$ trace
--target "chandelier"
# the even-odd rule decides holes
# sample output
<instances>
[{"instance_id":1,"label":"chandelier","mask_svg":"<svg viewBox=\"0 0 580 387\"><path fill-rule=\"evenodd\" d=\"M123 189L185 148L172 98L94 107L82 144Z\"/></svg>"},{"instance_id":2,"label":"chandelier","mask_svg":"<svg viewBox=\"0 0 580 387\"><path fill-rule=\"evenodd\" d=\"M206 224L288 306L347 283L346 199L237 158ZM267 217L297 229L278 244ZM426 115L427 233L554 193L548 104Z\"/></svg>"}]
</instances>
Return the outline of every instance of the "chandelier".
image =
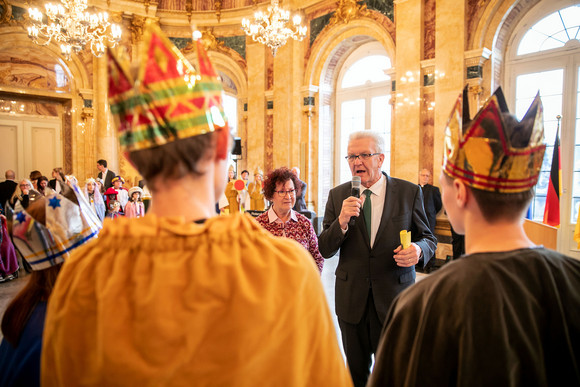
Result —
<instances>
[{"instance_id":1,"label":"chandelier","mask_svg":"<svg viewBox=\"0 0 580 387\"><path fill-rule=\"evenodd\" d=\"M272 0L270 5L266 14L260 11L254 14L254 22L251 23L249 19L244 18L242 21L242 28L247 35L252 37L252 39L266 45L271 48L273 56L275 56L277 49L285 44L288 39L292 38L300 42L306 35L307 27L301 25L301 16L295 15L292 20L293 24L292 28L286 26L290 19L290 12L280 8L278 0Z\"/></svg>"},{"instance_id":2,"label":"chandelier","mask_svg":"<svg viewBox=\"0 0 580 387\"><path fill-rule=\"evenodd\" d=\"M67 60L71 59L72 52L78 53L88 47L94 56L99 57L104 54L107 42L114 46L121 40L121 28L116 24L111 24L108 19L108 14L104 12L96 14L85 11L88 7L87 0L61 0L61 4L56 5L51 3L45 4L47 24L43 22L44 15L36 8L29 8L28 10L32 25L28 27L28 34L36 44L47 45L52 41L60 45L62 54Z\"/></svg>"}]
</instances>

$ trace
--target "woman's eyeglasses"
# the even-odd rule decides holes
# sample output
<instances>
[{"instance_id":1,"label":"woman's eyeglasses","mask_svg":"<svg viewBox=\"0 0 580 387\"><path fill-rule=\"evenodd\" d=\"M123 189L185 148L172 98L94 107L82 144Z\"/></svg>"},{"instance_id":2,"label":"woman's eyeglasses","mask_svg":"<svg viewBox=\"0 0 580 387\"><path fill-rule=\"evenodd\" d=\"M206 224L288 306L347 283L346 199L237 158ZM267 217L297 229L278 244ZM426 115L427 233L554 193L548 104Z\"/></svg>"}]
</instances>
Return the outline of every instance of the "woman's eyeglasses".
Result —
<instances>
[{"instance_id":1,"label":"woman's eyeglasses","mask_svg":"<svg viewBox=\"0 0 580 387\"><path fill-rule=\"evenodd\" d=\"M281 197L285 197L287 195L291 196L295 196L296 192L296 190L294 189L290 190L285 190L287 191L282 190L278 191L273 191Z\"/></svg>"}]
</instances>

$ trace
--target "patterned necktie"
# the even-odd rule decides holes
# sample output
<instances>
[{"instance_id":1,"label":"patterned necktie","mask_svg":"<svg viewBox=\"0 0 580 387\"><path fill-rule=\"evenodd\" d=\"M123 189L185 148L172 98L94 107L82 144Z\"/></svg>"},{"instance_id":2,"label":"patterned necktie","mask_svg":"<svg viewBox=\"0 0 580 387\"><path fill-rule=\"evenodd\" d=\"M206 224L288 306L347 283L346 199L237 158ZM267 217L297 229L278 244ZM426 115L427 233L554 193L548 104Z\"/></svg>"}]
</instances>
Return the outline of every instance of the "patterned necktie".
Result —
<instances>
[{"instance_id":1,"label":"patterned necktie","mask_svg":"<svg viewBox=\"0 0 580 387\"><path fill-rule=\"evenodd\" d=\"M371 208L372 206L371 201L371 197L372 191L368 190L370 189L366 189L362 192L365 196L365 200L363 206L363 212L366 226L369 238L369 244L371 241L371 217L372 213Z\"/></svg>"}]
</instances>

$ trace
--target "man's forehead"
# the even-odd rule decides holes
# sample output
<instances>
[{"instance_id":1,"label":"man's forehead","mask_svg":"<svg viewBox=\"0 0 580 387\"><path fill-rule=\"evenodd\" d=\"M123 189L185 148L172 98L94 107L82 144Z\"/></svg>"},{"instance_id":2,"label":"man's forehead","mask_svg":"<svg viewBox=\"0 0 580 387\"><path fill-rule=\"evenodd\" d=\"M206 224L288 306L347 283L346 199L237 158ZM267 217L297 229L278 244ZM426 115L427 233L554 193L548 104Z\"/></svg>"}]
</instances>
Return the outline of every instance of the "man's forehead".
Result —
<instances>
[{"instance_id":1,"label":"man's forehead","mask_svg":"<svg viewBox=\"0 0 580 387\"><path fill-rule=\"evenodd\" d=\"M365 151L370 151L374 154L376 147L376 145L373 139L364 137L365 138L360 138L352 140L348 145L347 150L353 149L357 149Z\"/></svg>"}]
</instances>

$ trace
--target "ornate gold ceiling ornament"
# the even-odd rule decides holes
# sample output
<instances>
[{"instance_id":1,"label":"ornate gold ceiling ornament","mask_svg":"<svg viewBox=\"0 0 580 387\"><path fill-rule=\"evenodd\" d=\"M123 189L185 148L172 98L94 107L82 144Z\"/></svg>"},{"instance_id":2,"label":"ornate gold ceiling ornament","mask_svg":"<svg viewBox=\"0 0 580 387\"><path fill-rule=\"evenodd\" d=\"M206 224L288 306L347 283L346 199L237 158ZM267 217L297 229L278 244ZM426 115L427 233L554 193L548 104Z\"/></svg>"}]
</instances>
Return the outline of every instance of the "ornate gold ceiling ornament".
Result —
<instances>
[{"instance_id":1,"label":"ornate gold ceiling ornament","mask_svg":"<svg viewBox=\"0 0 580 387\"><path fill-rule=\"evenodd\" d=\"M352 20L370 15L370 11L367 9L366 4L359 5L356 0L339 0L337 4L337 9L327 25L330 26L343 23L348 24Z\"/></svg>"},{"instance_id":2,"label":"ornate gold ceiling ornament","mask_svg":"<svg viewBox=\"0 0 580 387\"><path fill-rule=\"evenodd\" d=\"M188 19L188 22L191 26L191 20L193 12L193 0L187 0L186 5L186 11Z\"/></svg>"},{"instance_id":3,"label":"ornate gold ceiling ornament","mask_svg":"<svg viewBox=\"0 0 580 387\"><path fill-rule=\"evenodd\" d=\"M10 22L12 15L12 6L6 1L8 0L0 0L0 6L2 6L3 12L2 10L2 14L0 14L0 24L6 24Z\"/></svg>"},{"instance_id":4,"label":"ornate gold ceiling ornament","mask_svg":"<svg viewBox=\"0 0 580 387\"><path fill-rule=\"evenodd\" d=\"M221 16L222 4L222 0L214 0L214 6L215 12L217 19L218 23L220 22ZM203 37L202 38L203 40Z\"/></svg>"},{"instance_id":5,"label":"ornate gold ceiling ornament","mask_svg":"<svg viewBox=\"0 0 580 387\"><path fill-rule=\"evenodd\" d=\"M131 32L131 44L138 44L142 39L144 31L145 24L148 18L138 15L134 14L131 20L129 27L128 27Z\"/></svg>"},{"instance_id":6,"label":"ornate gold ceiling ornament","mask_svg":"<svg viewBox=\"0 0 580 387\"><path fill-rule=\"evenodd\" d=\"M213 32L213 26L200 31L202 35L201 36L200 40L206 52L207 51L213 50L216 51L224 51L225 47L224 42L217 39ZM185 54L195 51L195 42L191 40L181 51Z\"/></svg>"},{"instance_id":7,"label":"ornate gold ceiling ornament","mask_svg":"<svg viewBox=\"0 0 580 387\"><path fill-rule=\"evenodd\" d=\"M145 13L148 14L149 7L151 2L151 0L145 0L143 1L145 8Z\"/></svg>"}]
</instances>

